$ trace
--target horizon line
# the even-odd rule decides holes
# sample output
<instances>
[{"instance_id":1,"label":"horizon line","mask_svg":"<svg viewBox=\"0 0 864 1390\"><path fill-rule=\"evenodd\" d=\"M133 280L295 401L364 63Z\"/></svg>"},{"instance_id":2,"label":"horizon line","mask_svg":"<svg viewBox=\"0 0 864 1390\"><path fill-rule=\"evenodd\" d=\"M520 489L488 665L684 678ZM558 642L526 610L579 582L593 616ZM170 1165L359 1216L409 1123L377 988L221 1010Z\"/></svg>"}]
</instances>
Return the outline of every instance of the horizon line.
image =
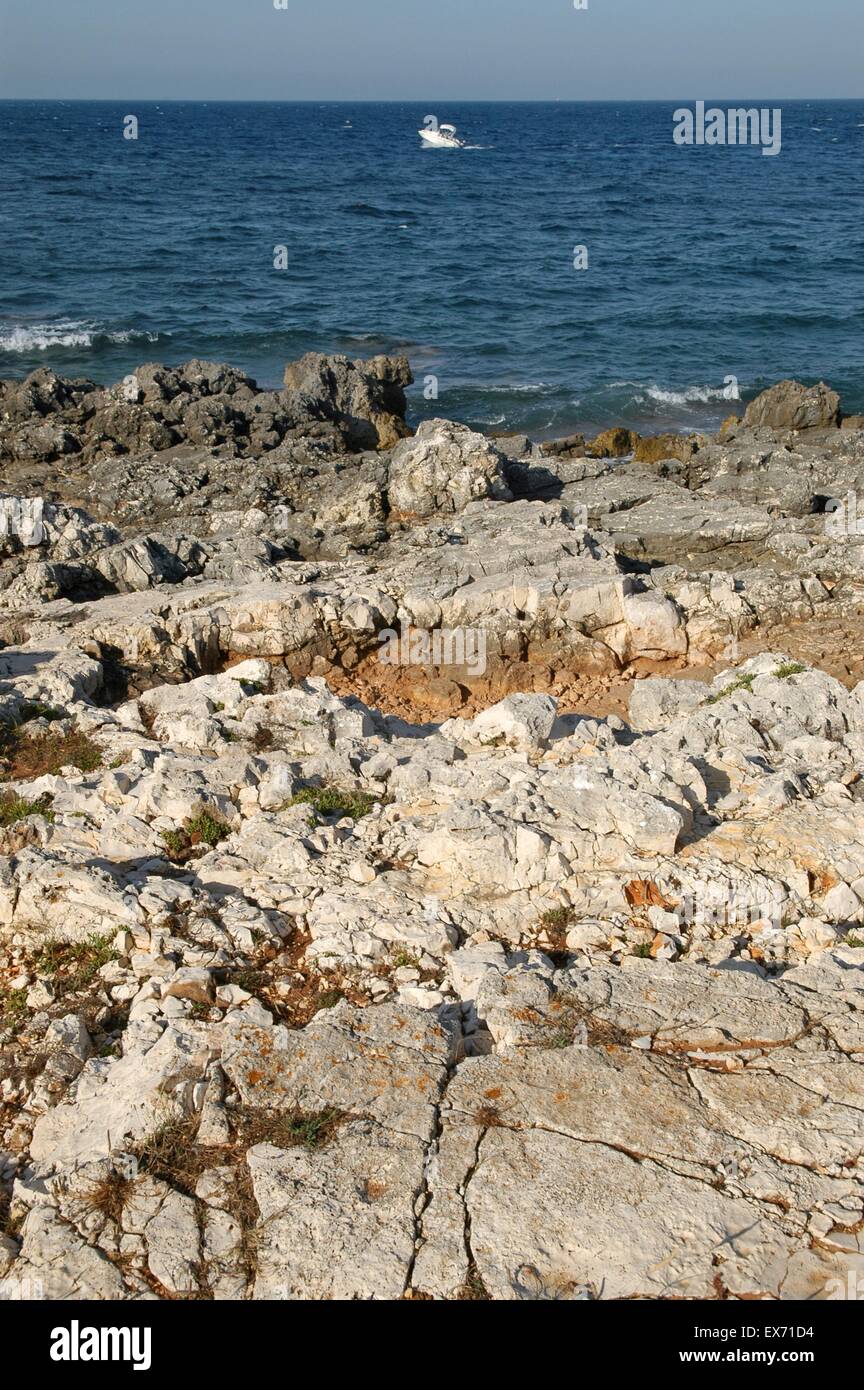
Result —
<instances>
[{"instance_id":1,"label":"horizon line","mask_svg":"<svg viewBox=\"0 0 864 1390\"><path fill-rule=\"evenodd\" d=\"M0 105L27 102L50 104L120 103L133 102L153 104L270 105L419 105L435 102L465 105L581 105L664 104L674 101L691 102L708 99L700 97L648 97L538 98L528 97L512 99L503 98L417 97L393 98L309 97L305 98L193 97L132 97L124 95L107 97L44 97L34 96L0 97ZM765 101L845 103L850 102L864 102L864 96L767 96L763 94L757 97L730 97L709 99L728 101Z\"/></svg>"}]
</instances>

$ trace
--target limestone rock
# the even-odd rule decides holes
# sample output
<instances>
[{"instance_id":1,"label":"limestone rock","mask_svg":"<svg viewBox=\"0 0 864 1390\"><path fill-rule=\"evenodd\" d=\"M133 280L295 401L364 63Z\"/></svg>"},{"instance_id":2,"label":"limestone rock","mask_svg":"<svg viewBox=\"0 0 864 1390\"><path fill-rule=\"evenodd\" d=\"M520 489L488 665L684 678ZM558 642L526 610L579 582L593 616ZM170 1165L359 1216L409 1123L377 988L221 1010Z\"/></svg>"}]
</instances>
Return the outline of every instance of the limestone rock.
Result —
<instances>
[{"instance_id":1,"label":"limestone rock","mask_svg":"<svg viewBox=\"0 0 864 1390\"><path fill-rule=\"evenodd\" d=\"M783 381L764 392L748 405L744 417L744 425L752 427L765 426L778 430L803 430L838 426L840 417L840 397L822 382L809 388L796 381Z\"/></svg>"},{"instance_id":2,"label":"limestone rock","mask_svg":"<svg viewBox=\"0 0 864 1390\"><path fill-rule=\"evenodd\" d=\"M472 501L482 498L509 500L510 493L506 483L502 457L489 441L465 428L443 420L423 421L414 438L398 445L391 455L388 490L391 509L407 516L422 518L442 513L461 512Z\"/></svg>"}]
</instances>

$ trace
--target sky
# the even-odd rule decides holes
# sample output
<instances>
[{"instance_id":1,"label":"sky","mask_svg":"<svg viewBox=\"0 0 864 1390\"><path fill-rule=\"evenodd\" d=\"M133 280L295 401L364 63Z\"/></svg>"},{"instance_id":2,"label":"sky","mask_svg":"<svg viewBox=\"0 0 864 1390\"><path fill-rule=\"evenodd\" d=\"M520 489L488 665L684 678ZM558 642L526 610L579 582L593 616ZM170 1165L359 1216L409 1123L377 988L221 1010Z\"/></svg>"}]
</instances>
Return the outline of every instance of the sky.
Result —
<instances>
[{"instance_id":1,"label":"sky","mask_svg":"<svg viewBox=\"0 0 864 1390\"><path fill-rule=\"evenodd\" d=\"M864 97L864 3L860 0L587 0L587 9L574 9L574 0L0 0L0 98L316 100L529 100L787 98Z\"/></svg>"}]
</instances>

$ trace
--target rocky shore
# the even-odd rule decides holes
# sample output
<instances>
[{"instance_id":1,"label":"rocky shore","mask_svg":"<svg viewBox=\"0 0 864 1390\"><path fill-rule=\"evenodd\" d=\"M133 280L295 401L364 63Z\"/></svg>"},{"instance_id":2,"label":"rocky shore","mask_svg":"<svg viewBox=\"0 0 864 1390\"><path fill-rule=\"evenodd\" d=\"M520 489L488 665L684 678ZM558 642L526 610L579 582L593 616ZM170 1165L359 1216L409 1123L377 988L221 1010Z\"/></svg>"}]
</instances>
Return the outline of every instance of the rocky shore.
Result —
<instances>
[{"instance_id":1,"label":"rocky shore","mask_svg":"<svg viewBox=\"0 0 864 1390\"><path fill-rule=\"evenodd\" d=\"M309 357L287 367L283 392L267 392L227 365L145 366L110 390L40 371L0 389L0 1297L64 1299L820 1299L844 1297L864 1270L864 423L844 416L834 391L781 382L711 437L489 438L445 419L406 425L407 360Z\"/></svg>"}]
</instances>

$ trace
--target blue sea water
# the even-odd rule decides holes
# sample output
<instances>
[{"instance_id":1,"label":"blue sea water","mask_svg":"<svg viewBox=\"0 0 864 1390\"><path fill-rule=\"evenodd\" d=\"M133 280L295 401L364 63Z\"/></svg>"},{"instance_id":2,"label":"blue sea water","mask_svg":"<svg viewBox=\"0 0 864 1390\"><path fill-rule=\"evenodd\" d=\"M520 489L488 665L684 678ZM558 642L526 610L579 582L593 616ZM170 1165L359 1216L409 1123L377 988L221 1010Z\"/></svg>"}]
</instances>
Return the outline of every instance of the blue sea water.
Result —
<instances>
[{"instance_id":1,"label":"blue sea water","mask_svg":"<svg viewBox=\"0 0 864 1390\"><path fill-rule=\"evenodd\" d=\"M710 427L731 411L723 383L735 376L744 397L784 376L831 381L849 411L864 411L864 232L860 186L864 140L864 102L767 103L735 100L715 104L782 106L783 152L770 159L757 147L679 147L672 140L674 103L386 104L0 102L0 246L0 377L19 377L39 366L108 383L144 361L178 362L194 356L231 361L268 387L280 384L283 363L313 349L364 355L406 351L419 379L410 396L414 417L441 413L483 428L524 429L538 437L622 423L645 429ZM457 125L471 147L458 151L423 149L417 131L432 113ZM123 139L124 116L139 119L138 141ZM574 270L575 246L588 247L588 270ZM287 247L287 270L273 268L276 246ZM427 377L438 378L438 400L423 397Z\"/></svg>"}]
</instances>

